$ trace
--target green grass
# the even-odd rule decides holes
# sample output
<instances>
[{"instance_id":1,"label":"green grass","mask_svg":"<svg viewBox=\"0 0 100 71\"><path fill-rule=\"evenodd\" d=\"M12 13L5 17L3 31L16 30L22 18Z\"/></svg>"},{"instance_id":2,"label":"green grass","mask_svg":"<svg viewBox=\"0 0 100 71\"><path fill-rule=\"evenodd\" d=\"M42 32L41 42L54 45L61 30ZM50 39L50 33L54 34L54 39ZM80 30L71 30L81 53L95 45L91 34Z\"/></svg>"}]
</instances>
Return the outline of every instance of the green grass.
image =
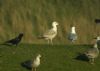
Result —
<instances>
[{"instance_id":1,"label":"green grass","mask_svg":"<svg viewBox=\"0 0 100 71\"><path fill-rule=\"evenodd\" d=\"M32 44L20 44L20 45L16 47L17 46L8 46L0 45L0 71L30 71L25 68L21 66L21 63L27 60L31 59L38 53L40 53L42 55L41 60L41 65L39 66L37 71L99 71L100 69L99 70L100 62L100 57L99 57L95 60L95 64L93 65L92 65L89 63L85 61L77 60L74 58L79 54L77 53L81 53L83 52L91 46L87 45L52 45L54 46L50 45L40 45L36 44L38 45ZM12 53L17 52L14 54Z\"/></svg>"},{"instance_id":2,"label":"green grass","mask_svg":"<svg viewBox=\"0 0 100 71\"><path fill-rule=\"evenodd\" d=\"M67 44L71 44L67 39L67 33L68 35L70 29L70 25L74 24L76 26L76 30L78 35L78 40L74 43L77 44L90 44L92 39L98 35L100 35L99 30L100 32L100 25L96 25L94 22L95 17L96 18L100 18L100 0L55 0L0 0L0 43L1 43L16 36L21 32L24 32L24 37L22 41L22 43L35 43L33 44L22 44L17 47L17 49L15 46L9 47L11 46L6 46L0 45L0 71L28 71L28 70L22 67L21 64L22 62L26 60L31 59L38 53L39 53L42 55L41 64L38 69L38 71L99 71L100 62L100 58L98 57L94 65L89 64L88 62L76 60L74 58L79 54L77 53L82 52L86 50L90 46L76 45L64 45ZM45 45L46 41L37 39L37 35L38 36L47 29L51 28L51 24L53 21L57 21L59 24L58 28L58 32L57 37L53 40L54 44L60 44L58 45L53 45L55 46L49 45ZM36 44L38 45L33 45ZM39 45L42 44L44 45ZM15 54L13 53L16 52Z\"/></svg>"}]
</instances>

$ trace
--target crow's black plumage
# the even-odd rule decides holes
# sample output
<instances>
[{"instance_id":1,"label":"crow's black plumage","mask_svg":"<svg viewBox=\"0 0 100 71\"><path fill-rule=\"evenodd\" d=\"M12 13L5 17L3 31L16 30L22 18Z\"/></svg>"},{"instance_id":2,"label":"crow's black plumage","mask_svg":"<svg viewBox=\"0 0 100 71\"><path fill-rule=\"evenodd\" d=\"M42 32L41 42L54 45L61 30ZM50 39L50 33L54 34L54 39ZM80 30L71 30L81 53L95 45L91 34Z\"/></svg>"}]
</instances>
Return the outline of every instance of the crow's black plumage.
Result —
<instances>
[{"instance_id":1,"label":"crow's black plumage","mask_svg":"<svg viewBox=\"0 0 100 71\"><path fill-rule=\"evenodd\" d=\"M4 43L4 44L8 44L15 45L17 46L20 42L23 36L23 33L20 33L18 36L12 39L5 42Z\"/></svg>"},{"instance_id":2,"label":"crow's black plumage","mask_svg":"<svg viewBox=\"0 0 100 71\"><path fill-rule=\"evenodd\" d=\"M95 23L100 24L100 19L95 19L95 21L94 19Z\"/></svg>"}]
</instances>

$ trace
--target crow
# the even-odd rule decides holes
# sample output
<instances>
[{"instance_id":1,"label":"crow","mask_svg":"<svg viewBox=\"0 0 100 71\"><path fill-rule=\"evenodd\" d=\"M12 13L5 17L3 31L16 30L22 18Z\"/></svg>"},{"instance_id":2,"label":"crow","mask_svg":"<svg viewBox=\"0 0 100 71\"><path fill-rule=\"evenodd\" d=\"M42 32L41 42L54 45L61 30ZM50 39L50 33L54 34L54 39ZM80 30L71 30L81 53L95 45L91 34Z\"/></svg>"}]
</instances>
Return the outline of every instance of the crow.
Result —
<instances>
[{"instance_id":1,"label":"crow","mask_svg":"<svg viewBox=\"0 0 100 71\"><path fill-rule=\"evenodd\" d=\"M20 42L23 36L23 33L20 33L18 36L12 39L5 42L4 43L4 44L11 45L16 45L17 46Z\"/></svg>"},{"instance_id":2,"label":"crow","mask_svg":"<svg viewBox=\"0 0 100 71\"><path fill-rule=\"evenodd\" d=\"M95 21L94 19L95 23L100 24L100 19L95 19Z\"/></svg>"}]
</instances>

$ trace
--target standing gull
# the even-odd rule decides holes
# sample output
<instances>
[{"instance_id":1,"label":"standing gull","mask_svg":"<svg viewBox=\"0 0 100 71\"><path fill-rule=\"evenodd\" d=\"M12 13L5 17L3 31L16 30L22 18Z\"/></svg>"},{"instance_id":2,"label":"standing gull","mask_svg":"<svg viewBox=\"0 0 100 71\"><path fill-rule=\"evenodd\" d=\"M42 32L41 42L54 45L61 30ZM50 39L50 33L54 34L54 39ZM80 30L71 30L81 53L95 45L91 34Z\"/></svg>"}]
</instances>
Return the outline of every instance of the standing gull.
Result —
<instances>
[{"instance_id":1,"label":"standing gull","mask_svg":"<svg viewBox=\"0 0 100 71\"><path fill-rule=\"evenodd\" d=\"M27 68L28 69L32 69L32 71L36 71L36 68L40 65L40 61L41 55L39 53L36 57L36 58L31 59L33 60L28 60L22 63L22 66Z\"/></svg>"},{"instance_id":2,"label":"standing gull","mask_svg":"<svg viewBox=\"0 0 100 71\"><path fill-rule=\"evenodd\" d=\"M42 38L49 41L48 42L48 44L51 40L51 44L53 44L52 40L54 39L57 34L57 26L58 24L55 20L52 24L52 28L44 33L43 35L38 38Z\"/></svg>"},{"instance_id":3,"label":"standing gull","mask_svg":"<svg viewBox=\"0 0 100 71\"><path fill-rule=\"evenodd\" d=\"M91 48L84 53L88 58L90 63L93 64L94 63L94 59L98 57L99 53L99 51L98 47L97 42L96 42L93 47L94 48Z\"/></svg>"},{"instance_id":4,"label":"standing gull","mask_svg":"<svg viewBox=\"0 0 100 71\"><path fill-rule=\"evenodd\" d=\"M96 41L99 47L100 45L100 37L99 35L96 39L98 40Z\"/></svg>"},{"instance_id":5,"label":"standing gull","mask_svg":"<svg viewBox=\"0 0 100 71\"><path fill-rule=\"evenodd\" d=\"M69 40L73 42L76 40L77 40L77 35L75 30L75 26L72 26L71 29L71 31L68 37Z\"/></svg>"}]
</instances>

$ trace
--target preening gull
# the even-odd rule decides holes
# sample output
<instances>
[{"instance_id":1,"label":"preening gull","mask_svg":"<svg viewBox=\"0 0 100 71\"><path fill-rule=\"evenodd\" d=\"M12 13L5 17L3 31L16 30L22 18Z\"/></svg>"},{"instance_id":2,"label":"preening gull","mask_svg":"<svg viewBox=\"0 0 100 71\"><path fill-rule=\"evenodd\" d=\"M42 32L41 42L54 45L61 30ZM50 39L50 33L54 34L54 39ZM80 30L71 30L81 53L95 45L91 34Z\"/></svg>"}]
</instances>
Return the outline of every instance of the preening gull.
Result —
<instances>
[{"instance_id":1,"label":"preening gull","mask_svg":"<svg viewBox=\"0 0 100 71\"><path fill-rule=\"evenodd\" d=\"M57 34L57 26L58 24L55 20L52 24L52 28L44 33L43 35L38 38L42 38L49 41L47 42L49 43L50 41L52 45L53 44L52 40L54 39Z\"/></svg>"},{"instance_id":2,"label":"preening gull","mask_svg":"<svg viewBox=\"0 0 100 71\"><path fill-rule=\"evenodd\" d=\"M36 68L40 65L40 61L41 55L39 53L34 60L33 58L32 67L32 71L36 71Z\"/></svg>"},{"instance_id":3,"label":"preening gull","mask_svg":"<svg viewBox=\"0 0 100 71\"><path fill-rule=\"evenodd\" d=\"M69 40L73 42L76 40L77 40L77 35L75 30L75 26L72 26L71 29L71 31L68 37Z\"/></svg>"},{"instance_id":4,"label":"preening gull","mask_svg":"<svg viewBox=\"0 0 100 71\"><path fill-rule=\"evenodd\" d=\"M41 55L39 53L36 57L36 58L31 59L33 60L28 60L22 63L22 66L27 68L28 69L32 69L32 71L36 71L36 68L40 65L40 61Z\"/></svg>"},{"instance_id":5,"label":"preening gull","mask_svg":"<svg viewBox=\"0 0 100 71\"><path fill-rule=\"evenodd\" d=\"M99 53L99 51L98 47L97 42L96 42L93 47L88 50L84 53L88 58L90 63L93 64L94 63L94 59L98 57Z\"/></svg>"}]
</instances>

